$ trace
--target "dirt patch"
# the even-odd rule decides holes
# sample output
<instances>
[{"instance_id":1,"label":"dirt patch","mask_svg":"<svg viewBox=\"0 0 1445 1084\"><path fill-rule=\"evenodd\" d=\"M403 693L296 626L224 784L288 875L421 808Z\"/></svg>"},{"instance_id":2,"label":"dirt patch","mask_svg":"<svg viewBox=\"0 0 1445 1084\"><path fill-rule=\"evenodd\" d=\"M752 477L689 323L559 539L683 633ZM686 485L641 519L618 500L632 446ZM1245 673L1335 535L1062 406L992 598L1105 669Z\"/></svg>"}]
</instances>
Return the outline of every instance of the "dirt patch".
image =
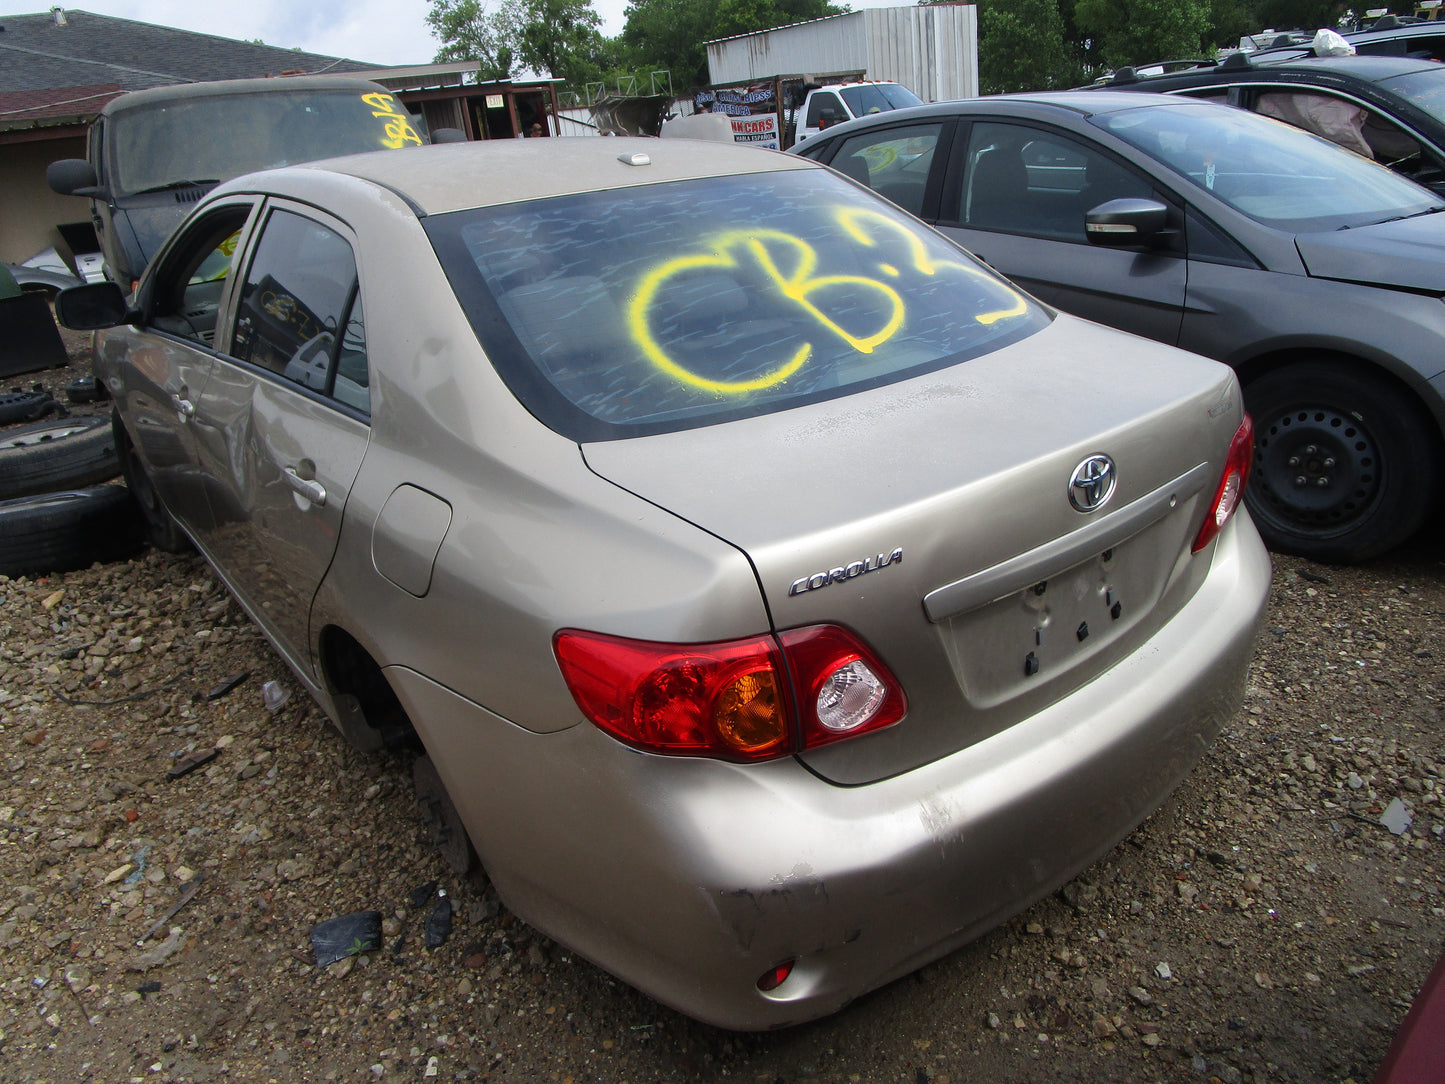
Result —
<instances>
[{"instance_id":1,"label":"dirt patch","mask_svg":"<svg viewBox=\"0 0 1445 1084\"><path fill-rule=\"evenodd\" d=\"M664 1009L514 919L483 880L457 882L432 846L435 830L412 795L412 754L360 756L334 732L199 558L157 555L38 580L0 582L0 1079L21 1081L718 1081L960 1083L964 1081L1368 1081L1445 938L1442 671L1445 648L1445 569L1438 548L1424 545L1363 569L1336 569L1279 557L1245 707L1168 804L1086 875L978 942L816 1024L768 1035L721 1033ZM382 946L318 970L309 937L317 923L359 911L381 912ZM442 890L454 909L449 937L428 949L424 929ZM267 681L291 695L272 711L262 696ZM59 387L84 367L40 375Z\"/></svg>"},{"instance_id":2,"label":"dirt patch","mask_svg":"<svg viewBox=\"0 0 1445 1084\"><path fill-rule=\"evenodd\" d=\"M817 1024L770 1036L721 1033L661 1008L515 920L483 882L457 883L430 845L432 831L412 797L409 755L357 755L336 735L199 559L157 555L39 581L0 582L0 757L0 955L4 976L0 1055L12 1080L420 1080L675 1080L859 1081L1068 1080L1368 1080L1443 939L1440 662L1445 646L1445 567L1428 553L1353 571L1280 558L1246 707L1167 806L1087 875L979 942ZM308 935L318 922L365 909L383 913L384 947L320 971ZM442 887L456 909L449 939L427 950L422 928ZM1411 821L1398 836L1379 822L1397 797ZM293 693L273 714L262 702L267 680ZM172 779L191 754L220 749L210 762Z\"/></svg>"}]
</instances>

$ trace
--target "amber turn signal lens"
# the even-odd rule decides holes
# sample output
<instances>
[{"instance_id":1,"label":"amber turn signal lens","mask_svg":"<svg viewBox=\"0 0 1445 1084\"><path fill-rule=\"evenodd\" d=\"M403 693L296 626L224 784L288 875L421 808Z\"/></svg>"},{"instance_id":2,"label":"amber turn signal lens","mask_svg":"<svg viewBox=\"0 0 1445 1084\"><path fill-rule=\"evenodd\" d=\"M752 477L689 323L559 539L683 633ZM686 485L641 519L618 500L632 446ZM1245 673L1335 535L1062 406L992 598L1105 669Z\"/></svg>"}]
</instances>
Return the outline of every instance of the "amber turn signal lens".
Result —
<instances>
[{"instance_id":1,"label":"amber turn signal lens","mask_svg":"<svg viewBox=\"0 0 1445 1084\"><path fill-rule=\"evenodd\" d=\"M759 753L784 742L788 737L787 722L781 709L779 693L774 674L769 668L744 674L732 681L718 696L714 723L718 734L731 746L743 753Z\"/></svg>"}]
</instances>

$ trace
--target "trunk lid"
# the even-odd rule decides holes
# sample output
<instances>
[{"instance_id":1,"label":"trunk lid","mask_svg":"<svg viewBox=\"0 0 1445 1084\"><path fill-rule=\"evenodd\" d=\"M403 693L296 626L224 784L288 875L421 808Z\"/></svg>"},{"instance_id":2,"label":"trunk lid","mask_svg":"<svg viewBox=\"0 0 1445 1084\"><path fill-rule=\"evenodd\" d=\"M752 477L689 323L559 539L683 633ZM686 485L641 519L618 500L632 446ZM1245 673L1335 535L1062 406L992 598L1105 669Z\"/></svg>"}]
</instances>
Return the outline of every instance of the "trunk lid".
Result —
<instances>
[{"instance_id":1,"label":"trunk lid","mask_svg":"<svg viewBox=\"0 0 1445 1084\"><path fill-rule=\"evenodd\" d=\"M1060 315L1049 328L1010 347L930 375L811 406L684 432L583 446L593 471L738 547L750 557L776 629L828 623L846 626L865 638L902 683L910 702L907 717L893 728L803 754L810 768L838 783L859 784L911 769L997 733L1089 680L1142 642L1189 598L1207 571L1208 553L1192 556L1189 548L1218 483L1243 408L1233 373L1215 362ZM1116 466L1117 490L1099 512L1081 513L1069 501L1071 475L1086 457L1107 454Z\"/></svg>"}]
</instances>

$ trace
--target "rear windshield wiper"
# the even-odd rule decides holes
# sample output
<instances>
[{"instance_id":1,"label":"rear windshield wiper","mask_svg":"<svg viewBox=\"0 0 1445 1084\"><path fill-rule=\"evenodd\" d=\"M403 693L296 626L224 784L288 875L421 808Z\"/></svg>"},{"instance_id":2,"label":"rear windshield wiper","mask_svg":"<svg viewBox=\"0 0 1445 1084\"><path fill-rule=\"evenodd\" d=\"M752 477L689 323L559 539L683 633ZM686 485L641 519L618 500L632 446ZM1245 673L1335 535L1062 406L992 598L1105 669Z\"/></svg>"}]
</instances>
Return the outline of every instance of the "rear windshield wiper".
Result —
<instances>
[{"instance_id":1,"label":"rear windshield wiper","mask_svg":"<svg viewBox=\"0 0 1445 1084\"><path fill-rule=\"evenodd\" d=\"M219 184L219 179L209 178L211 179L185 180L176 181L143 189L132 194L147 194L177 189Z\"/></svg>"}]
</instances>

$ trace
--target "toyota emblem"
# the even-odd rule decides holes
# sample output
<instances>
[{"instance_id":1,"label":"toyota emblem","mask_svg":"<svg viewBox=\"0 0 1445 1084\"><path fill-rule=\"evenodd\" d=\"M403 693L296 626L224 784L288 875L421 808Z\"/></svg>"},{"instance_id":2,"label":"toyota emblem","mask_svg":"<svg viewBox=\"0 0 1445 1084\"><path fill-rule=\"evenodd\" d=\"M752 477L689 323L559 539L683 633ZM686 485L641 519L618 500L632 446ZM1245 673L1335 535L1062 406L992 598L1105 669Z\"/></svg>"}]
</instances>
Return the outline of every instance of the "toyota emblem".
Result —
<instances>
[{"instance_id":1,"label":"toyota emblem","mask_svg":"<svg viewBox=\"0 0 1445 1084\"><path fill-rule=\"evenodd\" d=\"M1100 454L1091 456L1079 464L1074 470L1069 483L1069 497L1071 505L1077 510L1084 513L1094 512L1107 503L1114 491L1117 478L1115 464L1109 456Z\"/></svg>"}]
</instances>

